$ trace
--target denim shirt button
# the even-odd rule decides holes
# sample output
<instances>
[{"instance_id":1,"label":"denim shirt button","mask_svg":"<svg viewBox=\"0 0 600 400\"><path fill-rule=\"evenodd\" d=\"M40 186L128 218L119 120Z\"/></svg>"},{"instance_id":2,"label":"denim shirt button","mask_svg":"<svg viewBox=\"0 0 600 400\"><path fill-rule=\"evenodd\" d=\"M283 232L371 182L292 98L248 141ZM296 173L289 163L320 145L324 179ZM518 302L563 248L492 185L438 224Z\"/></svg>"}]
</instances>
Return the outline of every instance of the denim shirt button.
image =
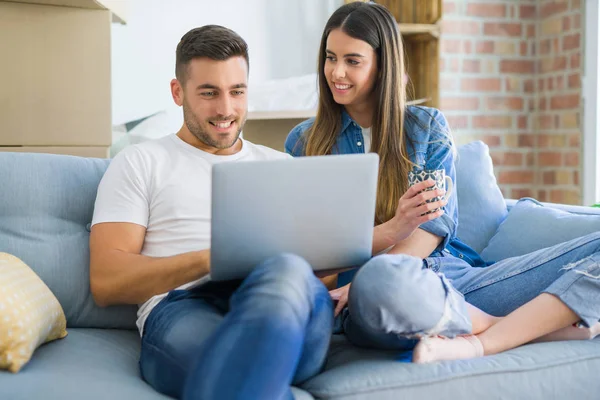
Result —
<instances>
[{"instance_id":1,"label":"denim shirt button","mask_svg":"<svg viewBox=\"0 0 600 400\"><path fill-rule=\"evenodd\" d=\"M463 259L464 257L464 255L463 254L459 254L459 258Z\"/></svg>"},{"instance_id":2,"label":"denim shirt button","mask_svg":"<svg viewBox=\"0 0 600 400\"><path fill-rule=\"evenodd\" d=\"M362 142L358 141L360 142L357 142L357 146L362 146Z\"/></svg>"}]
</instances>

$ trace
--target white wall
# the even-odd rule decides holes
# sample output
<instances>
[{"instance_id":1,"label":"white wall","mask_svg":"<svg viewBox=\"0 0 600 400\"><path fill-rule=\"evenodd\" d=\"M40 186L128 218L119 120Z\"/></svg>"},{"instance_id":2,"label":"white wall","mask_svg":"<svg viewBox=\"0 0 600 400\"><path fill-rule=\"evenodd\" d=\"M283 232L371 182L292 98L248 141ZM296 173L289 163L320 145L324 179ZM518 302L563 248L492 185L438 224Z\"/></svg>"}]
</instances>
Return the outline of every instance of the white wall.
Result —
<instances>
[{"instance_id":1,"label":"white wall","mask_svg":"<svg viewBox=\"0 0 600 400\"><path fill-rule=\"evenodd\" d=\"M155 112L174 107L169 90L169 82L174 77L175 49L181 37L192 28L208 24L219 24L235 30L248 42L250 53L250 83L254 84L268 80L303 75L316 72L317 52L322 30L329 15L342 4L342 0L130 0L126 25L113 24L112 33L112 112L113 124L119 124L149 115Z\"/></svg>"}]
</instances>

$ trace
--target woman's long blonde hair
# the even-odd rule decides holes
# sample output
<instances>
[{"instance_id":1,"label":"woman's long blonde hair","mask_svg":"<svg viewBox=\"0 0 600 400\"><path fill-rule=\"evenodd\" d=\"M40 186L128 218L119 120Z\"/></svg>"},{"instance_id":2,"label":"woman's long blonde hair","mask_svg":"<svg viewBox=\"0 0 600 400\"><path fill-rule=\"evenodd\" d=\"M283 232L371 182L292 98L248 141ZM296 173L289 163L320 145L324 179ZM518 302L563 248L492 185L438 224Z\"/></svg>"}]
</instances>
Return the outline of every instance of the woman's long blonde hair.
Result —
<instances>
[{"instance_id":1,"label":"woman's long blonde hair","mask_svg":"<svg viewBox=\"0 0 600 400\"><path fill-rule=\"evenodd\" d=\"M371 149L378 154L380 159L375 218L375 223L380 224L389 220L395 215L400 197L405 193L408 187L407 177L412 164L407 152L407 142L411 143L404 130L406 95L404 61L404 51L398 26L393 16L385 7L373 3L353 2L345 5L336 10L327 22L320 44L318 67L319 103L315 122L306 132L302 141L305 145L305 153L309 156L330 154L341 131L341 118L343 106L336 103L329 88L324 72L327 39L331 31L339 28L349 36L369 43L376 53L378 70L377 80L373 90L374 110L371 129L372 139Z\"/></svg>"}]
</instances>

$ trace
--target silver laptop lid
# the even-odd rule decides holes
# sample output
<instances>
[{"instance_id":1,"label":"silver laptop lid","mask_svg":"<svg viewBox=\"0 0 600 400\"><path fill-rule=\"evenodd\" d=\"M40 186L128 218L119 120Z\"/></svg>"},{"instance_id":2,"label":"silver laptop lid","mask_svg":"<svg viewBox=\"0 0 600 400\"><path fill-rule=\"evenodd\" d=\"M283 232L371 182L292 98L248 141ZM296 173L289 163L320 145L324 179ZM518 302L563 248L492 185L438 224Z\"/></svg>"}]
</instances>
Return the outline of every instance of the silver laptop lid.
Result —
<instances>
[{"instance_id":1,"label":"silver laptop lid","mask_svg":"<svg viewBox=\"0 0 600 400\"><path fill-rule=\"evenodd\" d=\"M317 270L359 266L371 258L379 157L375 153L364 154L319 156L267 161L235 162L221 163L213 166L212 176L211 276L215 280L239 279L246 277L252 269L267 258L283 253L292 253L303 257Z\"/></svg>"}]
</instances>

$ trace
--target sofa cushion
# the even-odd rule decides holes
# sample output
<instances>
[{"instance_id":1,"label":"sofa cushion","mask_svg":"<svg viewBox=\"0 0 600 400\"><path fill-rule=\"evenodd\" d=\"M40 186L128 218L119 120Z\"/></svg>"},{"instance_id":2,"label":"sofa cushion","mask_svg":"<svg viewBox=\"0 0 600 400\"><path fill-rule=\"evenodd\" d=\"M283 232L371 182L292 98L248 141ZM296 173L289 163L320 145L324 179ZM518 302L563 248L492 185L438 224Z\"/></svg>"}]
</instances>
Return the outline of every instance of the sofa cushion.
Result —
<instances>
[{"instance_id":1,"label":"sofa cushion","mask_svg":"<svg viewBox=\"0 0 600 400\"><path fill-rule=\"evenodd\" d=\"M108 165L108 160L44 154L10 153L0 152L0 245L0 251L12 254L24 261L47 285L59 301L66 315L68 327L119 327L135 329L136 306L100 308L95 305L89 287L89 225L92 219L94 203L98 184Z\"/></svg>"},{"instance_id":2,"label":"sofa cushion","mask_svg":"<svg viewBox=\"0 0 600 400\"><path fill-rule=\"evenodd\" d=\"M6 253L0 253L0 369L7 369L12 372L18 372L29 360L35 351L41 344L58 339L63 338L67 335L65 315L57 299L39 277L24 263L18 258Z\"/></svg>"},{"instance_id":3,"label":"sofa cushion","mask_svg":"<svg viewBox=\"0 0 600 400\"><path fill-rule=\"evenodd\" d=\"M156 392L142 380L139 373L138 362L140 342L139 334L135 331L91 329L70 329L69 336L62 340L50 343L40 347L28 364L16 375L0 371L0 399L62 399L168 399Z\"/></svg>"},{"instance_id":4,"label":"sofa cushion","mask_svg":"<svg viewBox=\"0 0 600 400\"><path fill-rule=\"evenodd\" d=\"M523 198L512 207L507 217L502 223L486 248L482 251L481 256L487 261L497 261L507 258L526 254L595 232L600 231L600 215L578 215L552 207L545 207L542 203L530 198Z\"/></svg>"},{"instance_id":5,"label":"sofa cushion","mask_svg":"<svg viewBox=\"0 0 600 400\"><path fill-rule=\"evenodd\" d=\"M316 398L353 400L366 399L453 399L478 400L491 398L498 399L559 399L576 398L587 399L596 398L600 390L600 382L596 377L600 364L600 340L544 343L523 346L497 355L468 360L450 361L427 364L410 364L411 352L374 351L351 346L343 335L335 335L324 372L301 385Z\"/></svg>"},{"instance_id":6,"label":"sofa cushion","mask_svg":"<svg viewBox=\"0 0 600 400\"><path fill-rule=\"evenodd\" d=\"M159 393L143 381L139 373L138 363L140 347L140 340L138 332L123 330L93 329L71 329L65 339L47 344L39 348L30 362L17 375L6 372L0 372L0 399L23 400L37 399L52 400L79 399L94 400L171 399ZM309 393L297 388L291 388L296 400L313 400Z\"/></svg>"},{"instance_id":7,"label":"sofa cushion","mask_svg":"<svg viewBox=\"0 0 600 400\"><path fill-rule=\"evenodd\" d=\"M456 189L458 198L459 220L457 231L457 237L479 253L483 250L494 233L507 214L506 205L502 194L497 184L490 155L488 146L480 141L475 141L459 147L456 163Z\"/></svg>"}]
</instances>

